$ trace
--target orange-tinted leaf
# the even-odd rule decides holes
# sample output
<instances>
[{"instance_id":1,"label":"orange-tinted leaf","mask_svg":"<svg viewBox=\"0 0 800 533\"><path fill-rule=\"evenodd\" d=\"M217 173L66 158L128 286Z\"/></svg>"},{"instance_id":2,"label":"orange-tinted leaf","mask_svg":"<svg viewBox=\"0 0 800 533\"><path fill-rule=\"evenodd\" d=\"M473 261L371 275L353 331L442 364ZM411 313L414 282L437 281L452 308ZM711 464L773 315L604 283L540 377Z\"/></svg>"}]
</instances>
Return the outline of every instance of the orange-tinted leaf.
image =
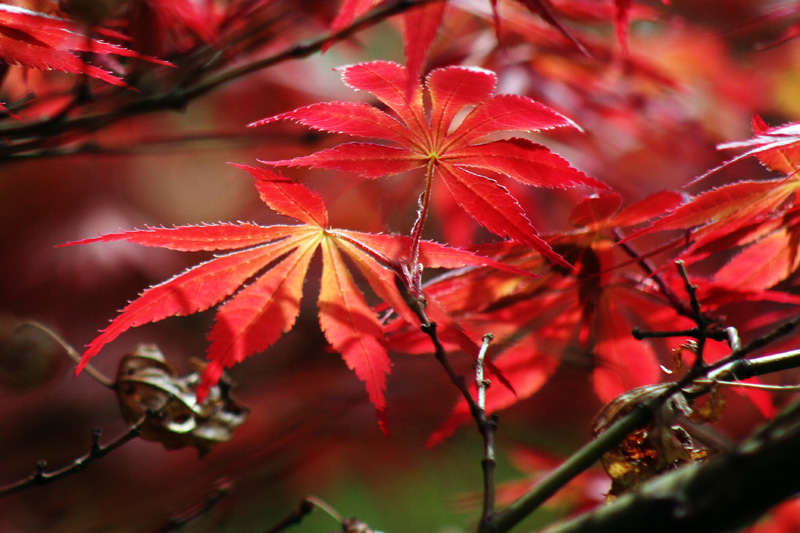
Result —
<instances>
[{"instance_id":1,"label":"orange-tinted leaf","mask_svg":"<svg viewBox=\"0 0 800 533\"><path fill-rule=\"evenodd\" d=\"M303 240L295 250L252 284L243 289L219 309L213 327L207 336L210 343L208 355L209 363L203 374L203 383L198 389L198 399L202 400L210 387L215 385L222 374L223 369L229 367L256 352L265 350L284 333L292 329L298 314L303 285L310 260L319 243L318 238Z\"/></svg>"},{"instance_id":2,"label":"orange-tinted leaf","mask_svg":"<svg viewBox=\"0 0 800 533\"><path fill-rule=\"evenodd\" d=\"M775 127L768 127L761 118L756 116L753 120L754 137L748 140L731 142L719 145L718 149L749 148L746 152L725 163L726 165L752 155L756 155L760 161L770 169L790 175L795 175L800 169L800 123L792 123Z\"/></svg>"},{"instance_id":3,"label":"orange-tinted leaf","mask_svg":"<svg viewBox=\"0 0 800 533\"><path fill-rule=\"evenodd\" d=\"M682 205L650 226L634 233L628 239L657 231L698 228L694 233L696 238L702 237L703 242L726 235L771 213L791 194L800 187L800 181L788 179L783 180L751 181L742 181L710 190L701 194L691 201Z\"/></svg>"},{"instance_id":4,"label":"orange-tinted leaf","mask_svg":"<svg viewBox=\"0 0 800 533\"><path fill-rule=\"evenodd\" d=\"M200 264L169 280L148 289L126 307L87 347L76 370L80 372L103 347L128 329L172 316L181 316L206 310L230 297L217 311L214 324L209 334L208 362L196 391L199 402L215 387L224 369L270 346L293 327L299 312L303 286L311 259L319 245L323 243L323 276L319 304L319 320L326 337L366 386L370 399L376 407L381 425L385 428L385 400L386 378L390 368L383 327L355 284L341 255L343 250L365 277L375 293L412 325L420 322L407 305L395 281L402 275L411 238L327 229L327 210L322 199L306 187L268 170L236 165L254 176L262 201L275 211L305 223L300 225L264 227L243 223L148 229L108 235L86 240L80 243L125 240L143 245L164 247L182 251L248 249L235 251ZM524 271L469 252L423 241L420 251L421 264L436 267L491 266L526 276ZM452 320L444 309L431 298L428 303L429 316L440 324L442 339L450 339L474 356L478 347Z\"/></svg>"},{"instance_id":5,"label":"orange-tinted leaf","mask_svg":"<svg viewBox=\"0 0 800 533\"><path fill-rule=\"evenodd\" d=\"M289 239L241 252L235 252L198 265L167 281L146 290L135 300L128 304L114 320L87 347L75 372L79 373L98 352L108 343L130 328L161 320L170 316L184 316L210 308L237 290L239 286L272 261L284 254L297 244L295 239Z\"/></svg>"},{"instance_id":6,"label":"orange-tinted leaf","mask_svg":"<svg viewBox=\"0 0 800 533\"><path fill-rule=\"evenodd\" d=\"M361 244L353 242L349 237L345 239L337 239L337 245L353 262L365 278L372 289L381 300L391 307L393 311L407 323L413 325L419 325L419 321L416 316L409 308L396 286L397 270L390 268L379 263L376 258L382 258L384 254L365 251Z\"/></svg>"},{"instance_id":7,"label":"orange-tinted leaf","mask_svg":"<svg viewBox=\"0 0 800 533\"><path fill-rule=\"evenodd\" d=\"M771 287L790 276L800 265L800 255L797 250L800 245L799 227L795 226L791 228L783 228L751 245L718 270L714 277L714 281L732 290L755 292L761 292Z\"/></svg>"},{"instance_id":8,"label":"orange-tinted leaf","mask_svg":"<svg viewBox=\"0 0 800 533\"><path fill-rule=\"evenodd\" d=\"M319 305L320 311L320 324L326 338L336 351L340 353L347 364L365 384L370 400L375 405L382 428L386 431L385 410L386 377L391 368L381 325L374 312L366 303L362 294L356 286L332 240L327 238L322 244L323 268Z\"/></svg>"}]
</instances>

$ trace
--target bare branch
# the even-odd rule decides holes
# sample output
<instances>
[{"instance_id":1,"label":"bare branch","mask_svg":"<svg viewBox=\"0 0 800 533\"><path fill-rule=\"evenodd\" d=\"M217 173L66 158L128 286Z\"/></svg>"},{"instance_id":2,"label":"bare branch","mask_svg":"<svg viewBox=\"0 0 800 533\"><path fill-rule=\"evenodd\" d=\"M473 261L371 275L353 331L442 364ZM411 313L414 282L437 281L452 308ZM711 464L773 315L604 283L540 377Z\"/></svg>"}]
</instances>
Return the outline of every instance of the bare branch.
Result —
<instances>
[{"instance_id":1,"label":"bare branch","mask_svg":"<svg viewBox=\"0 0 800 533\"><path fill-rule=\"evenodd\" d=\"M43 460L38 463L36 472L28 477L0 488L0 497L7 496L35 486L43 486L67 476L81 471L93 462L103 457L139 436L142 428L148 417L155 414L148 414L134 424L125 432L104 446L100 444L101 430L94 430L92 445L89 452L68 466L50 472L46 471L47 463Z\"/></svg>"},{"instance_id":2,"label":"bare branch","mask_svg":"<svg viewBox=\"0 0 800 533\"><path fill-rule=\"evenodd\" d=\"M159 533L165 533L178 530L208 514L216 507L223 498L229 495L233 487L233 482L228 479L224 478L217 481L212 492L204 497L201 501L195 503L185 509L172 515L168 518L166 524L159 530Z\"/></svg>"},{"instance_id":3,"label":"bare branch","mask_svg":"<svg viewBox=\"0 0 800 533\"><path fill-rule=\"evenodd\" d=\"M800 401L791 406L778 417L729 452L703 463L694 463L657 477L644 484L637 492L621 496L613 503L600 507L573 520L547 529L547 533L597 533L611 531L647 531L652 533L682 531L720 532L738 530L752 523L774 505L800 491L800 456L796 453L800 444Z\"/></svg>"},{"instance_id":4,"label":"bare branch","mask_svg":"<svg viewBox=\"0 0 800 533\"><path fill-rule=\"evenodd\" d=\"M734 379L745 379L753 376L752 370L759 367L758 363L752 366L750 361L743 359L745 355L763 347L794 330L800 323L800 314L774 330L756 339L717 362L704 368L695 366L680 380L668 388L661 394L647 402L639 405L592 441L585 445L525 494L507 508L496 515L495 530L499 532L507 531L529 515L570 481L597 461L607 451L620 442L632 431L650 421L657 409L676 393L688 387L697 379L707 375L712 375L721 379L728 379L728 375L732 374ZM762 370L769 368L785 368L788 363L785 357L776 361L768 356L767 361L760 366ZM699 395L709 391L710 384L692 392Z\"/></svg>"},{"instance_id":5,"label":"bare branch","mask_svg":"<svg viewBox=\"0 0 800 533\"><path fill-rule=\"evenodd\" d=\"M188 102L206 94L225 84L250 74L290 60L306 58L318 52L327 44L345 39L388 18L420 5L443 0L398 0L381 5L341 30L321 36L306 43L297 44L264 58L214 74L188 87L183 79L163 93L145 96L121 104L109 111L69 117L63 114L27 124L0 129L0 138L6 139L9 144L0 147L0 160L12 158L16 155L51 149L72 139L68 134L79 132L87 133L97 131L128 117L159 111L184 109ZM211 71L216 64L212 62L201 66ZM193 70L189 76L197 78L197 73Z\"/></svg>"}]
</instances>

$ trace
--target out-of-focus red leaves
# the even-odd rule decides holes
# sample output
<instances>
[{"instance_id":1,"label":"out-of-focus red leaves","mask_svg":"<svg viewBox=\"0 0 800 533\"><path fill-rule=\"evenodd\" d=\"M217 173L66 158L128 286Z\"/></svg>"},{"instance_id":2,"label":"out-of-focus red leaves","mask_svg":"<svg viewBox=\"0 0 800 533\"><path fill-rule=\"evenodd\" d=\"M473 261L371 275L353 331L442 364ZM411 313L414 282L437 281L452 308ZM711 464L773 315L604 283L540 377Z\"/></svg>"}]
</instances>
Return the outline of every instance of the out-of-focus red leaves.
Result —
<instances>
[{"instance_id":1,"label":"out-of-focus red leaves","mask_svg":"<svg viewBox=\"0 0 800 533\"><path fill-rule=\"evenodd\" d=\"M97 54L112 54L129 57L165 65L169 63L133 51L123 47L94 39L86 36L79 26L71 21L13 6L0 5L0 58L7 63L42 70L58 70L75 74L84 74L117 86L130 87L121 78L101 68L85 63L75 52L91 52Z\"/></svg>"},{"instance_id":2,"label":"out-of-focus red leaves","mask_svg":"<svg viewBox=\"0 0 800 533\"><path fill-rule=\"evenodd\" d=\"M131 0L129 4L127 34L132 38L132 46L142 53L162 57L181 51L198 42L214 43L218 40L213 2L196 0Z\"/></svg>"}]
</instances>

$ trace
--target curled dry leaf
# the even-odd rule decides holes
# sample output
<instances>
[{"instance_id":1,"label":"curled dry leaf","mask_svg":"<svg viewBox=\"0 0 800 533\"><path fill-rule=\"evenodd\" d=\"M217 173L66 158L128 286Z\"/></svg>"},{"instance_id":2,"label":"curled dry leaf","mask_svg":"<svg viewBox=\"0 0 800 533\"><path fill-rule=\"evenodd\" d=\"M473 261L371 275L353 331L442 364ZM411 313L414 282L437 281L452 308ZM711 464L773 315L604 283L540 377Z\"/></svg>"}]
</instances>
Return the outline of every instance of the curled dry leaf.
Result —
<instances>
[{"instance_id":1,"label":"curled dry leaf","mask_svg":"<svg viewBox=\"0 0 800 533\"><path fill-rule=\"evenodd\" d=\"M696 407L681 393L675 395L663 405L652 421L630 433L621 443L604 454L602 460L603 467L612 480L611 489L606 496L608 502L614 501L618 496L632 490L651 478L685 464L703 460L714 454L718 450L695 445L689 433L680 423L688 420L695 423L713 422L718 420L725 407L725 400L720 391L713 389L703 407ZM620 396L606 405L595 418L592 427L593 436L597 437L611 426L638 406L644 404L664 392L672 383L667 383L636 388Z\"/></svg>"},{"instance_id":2,"label":"curled dry leaf","mask_svg":"<svg viewBox=\"0 0 800 533\"><path fill-rule=\"evenodd\" d=\"M201 457L208 453L215 444L230 440L233 430L247 418L249 410L236 403L229 395L232 384L224 375L217 385L211 387L209 393L201 403L196 402L196 389L200 383L201 368L187 376L179 377L175 368L165 358L161 351L154 345L139 345L135 351L124 356L119 364L115 387L123 417L129 424L139 420L149 412L158 412L157 416L148 417L142 429L141 438L159 442L167 449L172 450L192 446L197 449Z\"/></svg>"}]
</instances>

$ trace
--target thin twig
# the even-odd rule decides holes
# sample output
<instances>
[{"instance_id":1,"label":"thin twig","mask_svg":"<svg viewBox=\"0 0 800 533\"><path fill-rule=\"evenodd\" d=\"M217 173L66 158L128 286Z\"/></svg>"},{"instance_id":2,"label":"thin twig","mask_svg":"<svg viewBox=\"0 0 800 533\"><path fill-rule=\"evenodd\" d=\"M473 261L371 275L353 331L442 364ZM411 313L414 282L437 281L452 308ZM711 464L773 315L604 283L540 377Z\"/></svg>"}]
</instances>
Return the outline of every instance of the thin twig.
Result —
<instances>
[{"instance_id":1,"label":"thin twig","mask_svg":"<svg viewBox=\"0 0 800 533\"><path fill-rule=\"evenodd\" d=\"M640 340L647 338L691 337L695 338L702 333L699 328L693 328L685 330L669 331L647 331L634 328L631 333L635 339ZM706 332L706 337L714 340L721 341L728 340L728 335L722 329L718 332Z\"/></svg>"},{"instance_id":2,"label":"thin twig","mask_svg":"<svg viewBox=\"0 0 800 533\"><path fill-rule=\"evenodd\" d=\"M216 482L213 491L201 500L182 510L169 516L164 526L158 530L158 533L166 533L178 530L188 525L206 515L212 511L217 506L221 500L230 494L233 487L233 483L230 479L224 478Z\"/></svg>"},{"instance_id":3,"label":"thin twig","mask_svg":"<svg viewBox=\"0 0 800 533\"><path fill-rule=\"evenodd\" d=\"M49 336L61 346L69 357L77 364L80 362L81 358L80 354L56 332L44 325L38 322L33 321L20 324L19 328L26 327L33 327L43 332ZM116 388L116 383L90 364L87 364L84 369L87 374L100 384L112 390Z\"/></svg>"},{"instance_id":4,"label":"thin twig","mask_svg":"<svg viewBox=\"0 0 800 533\"><path fill-rule=\"evenodd\" d=\"M285 530L290 526L300 524L304 518L314 510L315 504L310 500L310 496L302 499L298 508L287 516L277 524L266 531L266 533L279 533Z\"/></svg>"},{"instance_id":5,"label":"thin twig","mask_svg":"<svg viewBox=\"0 0 800 533\"><path fill-rule=\"evenodd\" d=\"M482 463L484 482L483 507L480 523L482 528L485 523L490 526L493 522L495 511L495 475L496 461L494 445L494 438L498 420L496 414L487 419L486 414L486 391L491 383L484 376L486 351L494 337L490 332L483 336L481 349L475 364L477 394L478 398L477 402L481 413L478 425L484 440L484 456Z\"/></svg>"},{"instance_id":6,"label":"thin twig","mask_svg":"<svg viewBox=\"0 0 800 533\"><path fill-rule=\"evenodd\" d=\"M484 378L485 362L485 358L489 345L494 338L494 336L490 333L488 333L483 336L482 345L475 364L477 396L478 407L485 411L486 405L486 391L491 383Z\"/></svg>"},{"instance_id":7,"label":"thin twig","mask_svg":"<svg viewBox=\"0 0 800 533\"><path fill-rule=\"evenodd\" d=\"M494 531L494 504L495 500L494 473L495 468L494 437L499 418L494 414L490 417L486 417L485 404L485 391L488 383L483 377L483 370L485 362L485 353L493 337L490 333L483 336L483 344L476 361L476 372L478 384L478 400L475 399L470 391L465 378L454 370L447 357L446 352L437 333L436 323L429 321L422 301L411 297L408 288L398 281L397 286L404 294L404 298L411 309L417 316L421 322L421 329L430 339L434 347L434 356L442 366L452 382L457 388L466 402L484 440L484 457L482 461L482 468L484 475L484 507L478 530L482 532Z\"/></svg>"},{"instance_id":8,"label":"thin twig","mask_svg":"<svg viewBox=\"0 0 800 533\"><path fill-rule=\"evenodd\" d=\"M125 432L104 446L100 444L101 430L94 429L91 449L88 453L76 460L71 465L50 472L46 471L47 463L43 460L38 463L36 472L28 477L0 488L0 497L7 496L35 486L43 486L67 476L81 471L94 461L101 458L139 436L142 428L148 417L153 415L148 413L133 425Z\"/></svg>"},{"instance_id":9,"label":"thin twig","mask_svg":"<svg viewBox=\"0 0 800 533\"><path fill-rule=\"evenodd\" d=\"M723 329L727 338L728 344L732 351L738 351L741 347L741 340L738 331L735 327L730 326Z\"/></svg>"},{"instance_id":10,"label":"thin twig","mask_svg":"<svg viewBox=\"0 0 800 533\"><path fill-rule=\"evenodd\" d=\"M694 367L702 367L705 365L704 358L704 350L706 341L708 334L707 332L710 322L703 313L697 295L697 286L691 283L684 261L678 260L675 263L679 273L684 282L685 289L689 297L692 313L691 317L697 325L697 333L694 337L697 341L697 347L695 351L696 357L694 363Z\"/></svg>"},{"instance_id":11,"label":"thin twig","mask_svg":"<svg viewBox=\"0 0 800 533\"><path fill-rule=\"evenodd\" d=\"M648 260L644 257L628 242L622 242L622 236L616 228L613 235L617 241L617 245L621 247L631 258L636 260L640 266L650 278L654 280L659 289L678 313L684 316L691 317L691 310L686 306L682 300L662 278Z\"/></svg>"},{"instance_id":12,"label":"thin twig","mask_svg":"<svg viewBox=\"0 0 800 533\"><path fill-rule=\"evenodd\" d=\"M713 375L715 371L720 369L732 363L732 362L742 360L741 364L750 365L750 361L743 359L746 355L764 347L778 339L791 333L800 323L800 313L790 320L782 324L766 334L753 340L746 345L734 351L727 356L708 366L707 373ZM772 364L773 372L782 369L780 359Z\"/></svg>"},{"instance_id":13,"label":"thin twig","mask_svg":"<svg viewBox=\"0 0 800 533\"><path fill-rule=\"evenodd\" d=\"M344 527L348 532L347 525L348 521L356 519L343 519L341 515L330 505L326 502L314 496L307 496L301 500L298 508L287 516L277 524L265 532L268 533L279 533L294 525L300 524L304 518L316 508L320 509Z\"/></svg>"}]
</instances>

